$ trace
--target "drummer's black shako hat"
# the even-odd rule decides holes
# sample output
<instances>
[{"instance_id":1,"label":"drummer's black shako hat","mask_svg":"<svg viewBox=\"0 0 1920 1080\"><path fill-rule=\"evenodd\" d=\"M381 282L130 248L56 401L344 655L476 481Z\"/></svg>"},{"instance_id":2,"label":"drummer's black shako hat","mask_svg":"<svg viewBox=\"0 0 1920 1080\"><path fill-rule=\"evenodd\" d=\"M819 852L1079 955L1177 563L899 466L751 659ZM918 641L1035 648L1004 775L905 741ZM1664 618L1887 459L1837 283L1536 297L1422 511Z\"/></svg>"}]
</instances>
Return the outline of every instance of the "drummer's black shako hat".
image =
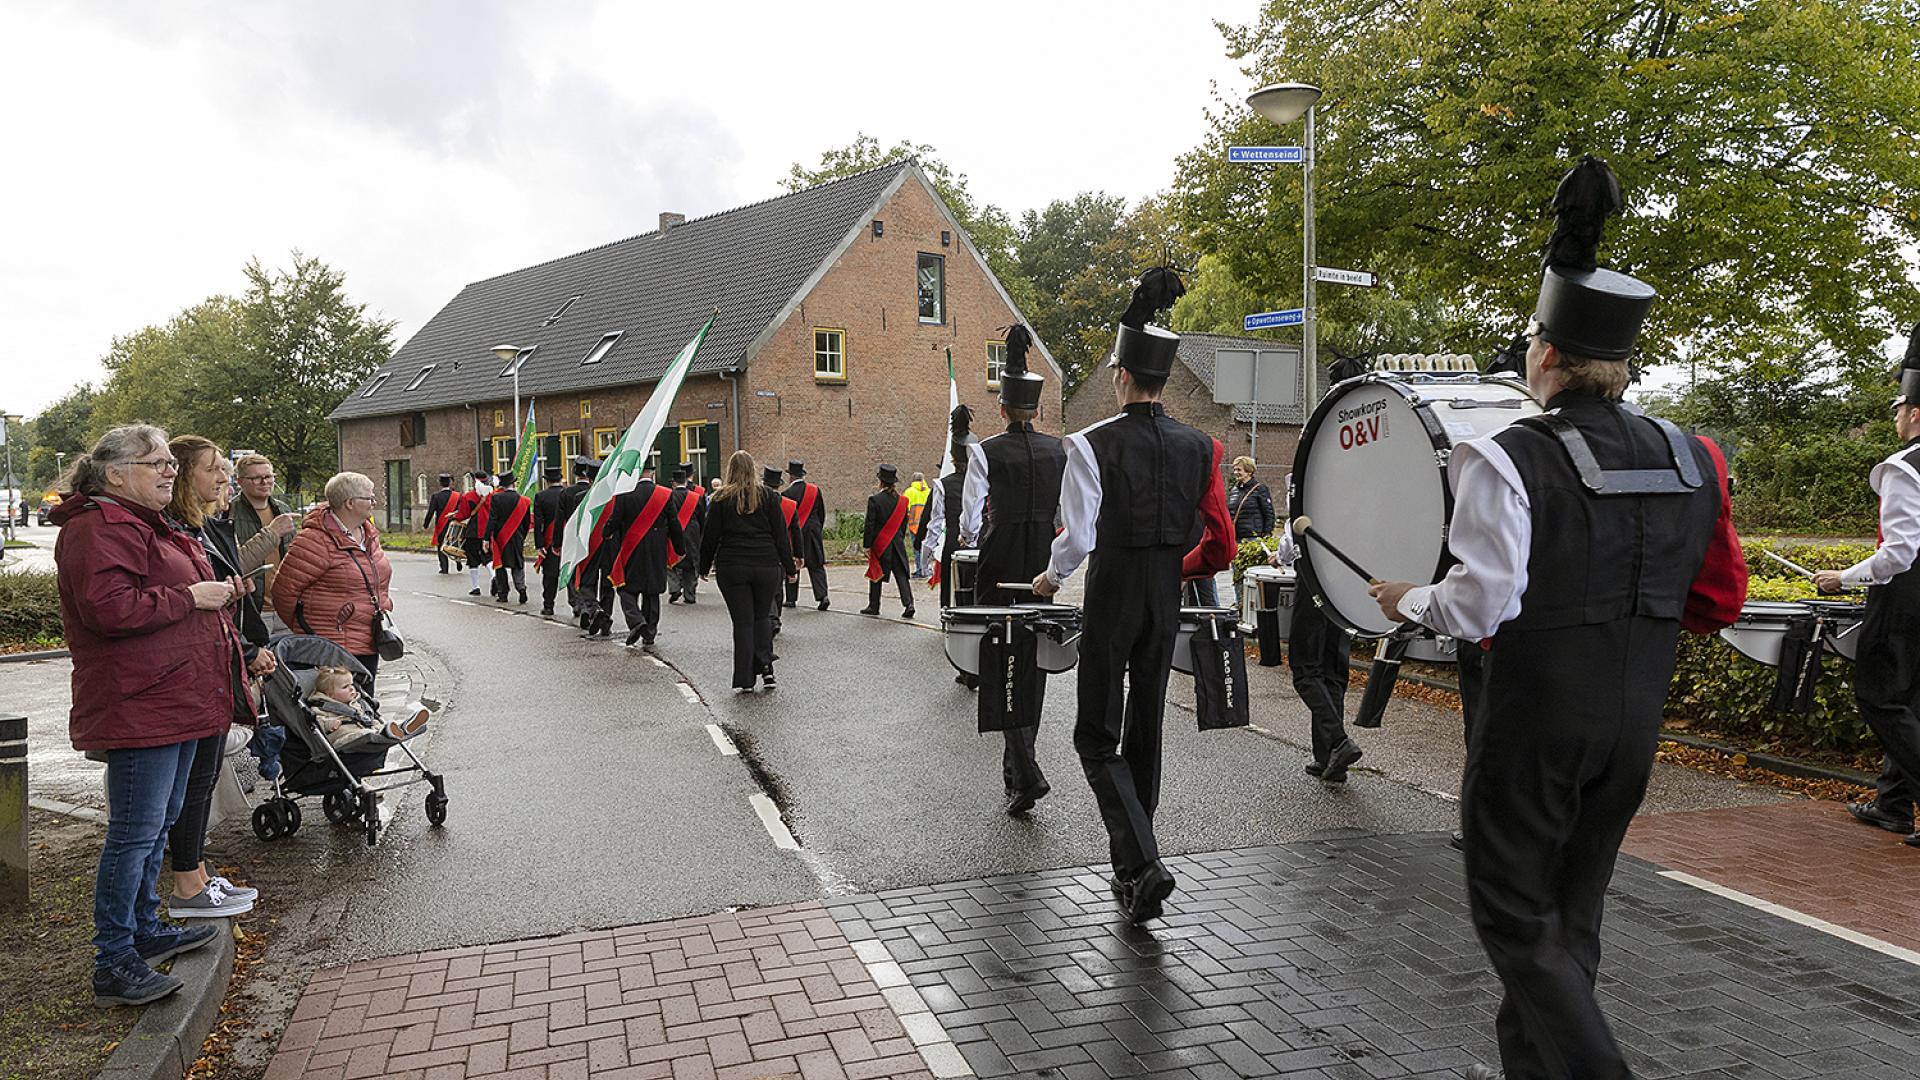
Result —
<instances>
[{"instance_id":1,"label":"drummer's black shako hat","mask_svg":"<svg viewBox=\"0 0 1920 1080\"><path fill-rule=\"evenodd\" d=\"M1916 323L1911 333L1900 373L1900 402L1909 405L1920 405L1920 323Z\"/></svg>"},{"instance_id":2,"label":"drummer's black shako hat","mask_svg":"<svg viewBox=\"0 0 1920 1080\"><path fill-rule=\"evenodd\" d=\"M1027 354L1035 341L1027 327L1017 323L1007 329L1005 344L1006 351L1005 362L1000 375L999 402L1008 408L1038 410L1044 386L1044 378L1028 369Z\"/></svg>"},{"instance_id":3,"label":"drummer's black shako hat","mask_svg":"<svg viewBox=\"0 0 1920 1080\"><path fill-rule=\"evenodd\" d=\"M1184 285L1172 268L1154 267L1145 272L1136 286L1128 308L1119 321L1114 349L1108 367L1120 367L1143 377L1164 379L1170 376L1177 353L1178 335L1169 330L1151 324L1150 320L1159 312L1170 308L1185 292Z\"/></svg>"},{"instance_id":4,"label":"drummer's black shako hat","mask_svg":"<svg viewBox=\"0 0 1920 1080\"><path fill-rule=\"evenodd\" d=\"M1598 360L1626 360L1632 354L1640 329L1657 294L1650 285L1631 276L1597 266L1597 251L1606 220L1623 206L1617 179L1605 163L1588 155L1563 178L1552 200L1556 221L1544 260L1543 277L1534 316L1534 332L1563 351Z\"/></svg>"}]
</instances>

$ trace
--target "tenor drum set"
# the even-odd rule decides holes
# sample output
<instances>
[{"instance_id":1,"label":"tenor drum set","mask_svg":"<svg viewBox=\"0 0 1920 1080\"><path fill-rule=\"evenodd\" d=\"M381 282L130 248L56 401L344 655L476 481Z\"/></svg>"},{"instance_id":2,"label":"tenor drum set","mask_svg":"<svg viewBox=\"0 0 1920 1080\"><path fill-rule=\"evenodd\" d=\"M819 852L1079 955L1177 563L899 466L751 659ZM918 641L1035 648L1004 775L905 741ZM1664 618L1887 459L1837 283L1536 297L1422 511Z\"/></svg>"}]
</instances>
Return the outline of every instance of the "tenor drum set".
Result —
<instances>
[{"instance_id":1,"label":"tenor drum set","mask_svg":"<svg viewBox=\"0 0 1920 1080\"><path fill-rule=\"evenodd\" d=\"M1797 620L1810 619L1814 622L1814 635L1825 651L1841 656L1850 661L1857 660L1859 632L1864 617L1865 603L1850 601L1803 600L1786 602L1768 601L1748 601L1734 624L1719 631L1719 635L1743 657L1775 667L1780 666L1783 650L1792 627Z\"/></svg>"}]
</instances>

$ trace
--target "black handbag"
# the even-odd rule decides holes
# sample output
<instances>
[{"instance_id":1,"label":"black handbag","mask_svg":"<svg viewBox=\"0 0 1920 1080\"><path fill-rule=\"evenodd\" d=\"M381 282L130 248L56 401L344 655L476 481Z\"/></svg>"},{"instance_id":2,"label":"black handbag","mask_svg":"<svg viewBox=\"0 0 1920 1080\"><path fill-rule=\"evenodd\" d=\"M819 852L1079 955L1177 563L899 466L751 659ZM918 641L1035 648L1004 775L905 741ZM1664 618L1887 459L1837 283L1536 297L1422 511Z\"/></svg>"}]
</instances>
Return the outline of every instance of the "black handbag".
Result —
<instances>
[{"instance_id":1,"label":"black handbag","mask_svg":"<svg viewBox=\"0 0 1920 1080\"><path fill-rule=\"evenodd\" d=\"M368 591L373 612L372 635L375 651L383 661L396 661L405 655L406 645L403 637L395 626L390 613L382 608L369 576L359 564L358 557L349 549L350 559L361 576Z\"/></svg>"}]
</instances>

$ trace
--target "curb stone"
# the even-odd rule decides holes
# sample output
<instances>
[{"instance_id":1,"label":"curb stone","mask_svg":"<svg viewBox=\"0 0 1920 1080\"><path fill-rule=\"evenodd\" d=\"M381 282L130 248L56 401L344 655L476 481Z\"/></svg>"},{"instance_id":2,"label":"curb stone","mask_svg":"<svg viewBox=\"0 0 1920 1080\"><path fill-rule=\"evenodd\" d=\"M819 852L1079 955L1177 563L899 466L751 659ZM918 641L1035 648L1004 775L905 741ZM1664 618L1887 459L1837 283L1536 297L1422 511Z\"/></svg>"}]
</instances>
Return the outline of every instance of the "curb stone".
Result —
<instances>
[{"instance_id":1,"label":"curb stone","mask_svg":"<svg viewBox=\"0 0 1920 1080\"><path fill-rule=\"evenodd\" d=\"M201 1048L215 1023L226 994L236 952L231 920L219 920L227 928L207 946L173 960L170 972L186 984L180 991L157 1003L149 1005L97 1075L100 1080L179 1080L200 1055Z\"/></svg>"},{"instance_id":2,"label":"curb stone","mask_svg":"<svg viewBox=\"0 0 1920 1080\"><path fill-rule=\"evenodd\" d=\"M70 654L68 649L63 648L51 650L0 654L0 663L14 663L40 661L68 658Z\"/></svg>"}]
</instances>

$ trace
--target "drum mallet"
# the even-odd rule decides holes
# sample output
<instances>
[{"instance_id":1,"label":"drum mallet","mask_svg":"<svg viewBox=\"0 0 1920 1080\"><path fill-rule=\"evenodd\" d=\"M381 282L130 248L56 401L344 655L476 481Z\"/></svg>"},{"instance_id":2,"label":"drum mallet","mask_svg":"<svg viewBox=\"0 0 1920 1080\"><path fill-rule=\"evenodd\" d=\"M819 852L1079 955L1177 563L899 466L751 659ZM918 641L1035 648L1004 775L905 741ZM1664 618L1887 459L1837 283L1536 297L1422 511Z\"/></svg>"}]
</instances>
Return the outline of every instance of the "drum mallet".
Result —
<instances>
[{"instance_id":1,"label":"drum mallet","mask_svg":"<svg viewBox=\"0 0 1920 1080\"><path fill-rule=\"evenodd\" d=\"M1294 519L1292 525L1295 533L1313 541L1341 562L1348 568L1371 585L1380 583L1380 579L1370 574L1354 560L1314 529L1310 517L1302 515Z\"/></svg>"},{"instance_id":2,"label":"drum mallet","mask_svg":"<svg viewBox=\"0 0 1920 1080\"><path fill-rule=\"evenodd\" d=\"M1815 576L1814 572L1769 550L1763 549L1762 553L1767 557L1809 579Z\"/></svg>"}]
</instances>

